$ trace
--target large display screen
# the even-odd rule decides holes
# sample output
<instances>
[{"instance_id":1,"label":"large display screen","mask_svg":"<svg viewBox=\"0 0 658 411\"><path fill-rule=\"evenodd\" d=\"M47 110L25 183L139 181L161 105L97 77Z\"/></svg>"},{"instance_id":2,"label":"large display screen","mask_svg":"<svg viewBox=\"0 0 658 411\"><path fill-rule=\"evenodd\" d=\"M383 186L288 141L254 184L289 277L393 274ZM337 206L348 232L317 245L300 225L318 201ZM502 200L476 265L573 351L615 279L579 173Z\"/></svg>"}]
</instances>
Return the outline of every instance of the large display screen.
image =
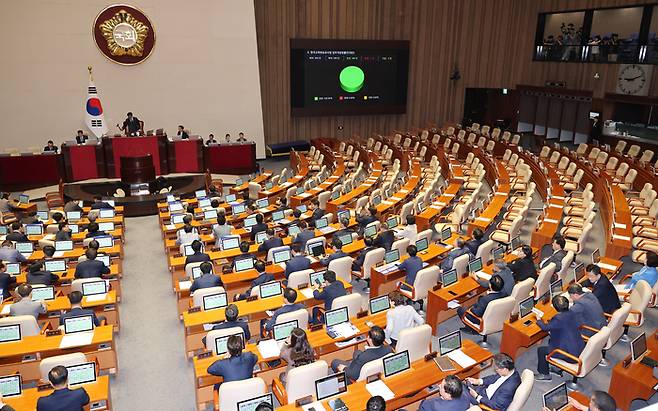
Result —
<instances>
[{"instance_id":1,"label":"large display screen","mask_svg":"<svg viewBox=\"0 0 658 411\"><path fill-rule=\"evenodd\" d=\"M290 39L291 59L290 81L291 87L291 112L293 116L349 115L368 114L398 114L406 112L409 57L409 41L352 40Z\"/></svg>"}]
</instances>

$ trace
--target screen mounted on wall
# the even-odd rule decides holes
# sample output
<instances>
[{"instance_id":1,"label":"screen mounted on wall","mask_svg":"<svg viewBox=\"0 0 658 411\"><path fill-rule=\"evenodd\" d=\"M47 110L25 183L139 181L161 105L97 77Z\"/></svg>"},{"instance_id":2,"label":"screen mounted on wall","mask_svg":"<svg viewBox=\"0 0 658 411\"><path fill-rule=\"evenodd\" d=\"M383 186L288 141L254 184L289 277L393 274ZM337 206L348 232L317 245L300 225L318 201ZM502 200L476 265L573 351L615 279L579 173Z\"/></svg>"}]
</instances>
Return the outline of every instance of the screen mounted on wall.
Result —
<instances>
[{"instance_id":1,"label":"screen mounted on wall","mask_svg":"<svg viewBox=\"0 0 658 411\"><path fill-rule=\"evenodd\" d=\"M409 41L352 40L290 39L291 68L290 73L291 97L291 115L298 116L346 115L371 114L400 114L406 112L409 57Z\"/></svg>"}]
</instances>

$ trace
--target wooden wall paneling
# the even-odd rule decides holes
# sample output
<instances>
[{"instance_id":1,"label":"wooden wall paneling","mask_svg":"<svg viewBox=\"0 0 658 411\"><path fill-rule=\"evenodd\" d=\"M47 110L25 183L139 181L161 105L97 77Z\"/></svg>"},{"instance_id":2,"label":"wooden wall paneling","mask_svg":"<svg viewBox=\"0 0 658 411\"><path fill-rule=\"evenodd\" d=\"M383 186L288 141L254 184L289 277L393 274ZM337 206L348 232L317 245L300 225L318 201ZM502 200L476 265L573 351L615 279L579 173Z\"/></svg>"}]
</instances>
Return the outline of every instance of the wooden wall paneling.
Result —
<instances>
[{"instance_id":1,"label":"wooden wall paneling","mask_svg":"<svg viewBox=\"0 0 658 411\"><path fill-rule=\"evenodd\" d=\"M562 119L562 115L563 99L558 96L549 97L548 108L548 113L546 135L546 139L559 139L560 129Z\"/></svg>"},{"instance_id":2,"label":"wooden wall paneling","mask_svg":"<svg viewBox=\"0 0 658 411\"><path fill-rule=\"evenodd\" d=\"M562 142L565 141L573 141L574 135L574 131L576 127L576 116L578 107L578 103L574 99L570 99L563 102L562 111L562 118L560 126L561 127L559 140Z\"/></svg>"},{"instance_id":3,"label":"wooden wall paneling","mask_svg":"<svg viewBox=\"0 0 658 411\"><path fill-rule=\"evenodd\" d=\"M549 98L546 96L538 96L537 99L534 133L536 135L545 136L548 120Z\"/></svg>"}]
</instances>

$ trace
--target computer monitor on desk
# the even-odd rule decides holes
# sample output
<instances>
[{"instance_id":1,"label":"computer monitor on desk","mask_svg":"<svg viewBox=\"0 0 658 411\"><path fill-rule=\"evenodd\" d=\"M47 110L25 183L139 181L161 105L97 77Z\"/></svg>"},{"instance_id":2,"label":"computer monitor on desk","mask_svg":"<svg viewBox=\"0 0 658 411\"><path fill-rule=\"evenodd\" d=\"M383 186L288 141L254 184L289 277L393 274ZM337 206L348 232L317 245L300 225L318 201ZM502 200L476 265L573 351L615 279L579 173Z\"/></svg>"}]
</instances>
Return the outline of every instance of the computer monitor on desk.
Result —
<instances>
[{"instance_id":1,"label":"computer monitor on desk","mask_svg":"<svg viewBox=\"0 0 658 411\"><path fill-rule=\"evenodd\" d=\"M390 309L390 301L387 295L382 296L376 297L370 299L369 302L370 314L376 314L383 311Z\"/></svg>"},{"instance_id":2,"label":"computer monitor on desk","mask_svg":"<svg viewBox=\"0 0 658 411\"><path fill-rule=\"evenodd\" d=\"M383 358L383 362L384 374L386 378L388 378L394 375L407 370L410 368L410 362L408 350L407 350L391 355L387 356Z\"/></svg>"},{"instance_id":3,"label":"computer monitor on desk","mask_svg":"<svg viewBox=\"0 0 658 411\"><path fill-rule=\"evenodd\" d=\"M283 294L282 293L281 283L277 281L274 281L259 285L259 294L260 298L267 298Z\"/></svg>"},{"instance_id":4,"label":"computer monitor on desk","mask_svg":"<svg viewBox=\"0 0 658 411\"><path fill-rule=\"evenodd\" d=\"M240 259L236 259L234 263L236 273L237 272L239 272L249 270L254 268L254 259L252 258L242 258Z\"/></svg>"},{"instance_id":5,"label":"computer monitor on desk","mask_svg":"<svg viewBox=\"0 0 658 411\"><path fill-rule=\"evenodd\" d=\"M422 238L416 241L415 245L417 249L417 252L422 253L426 253L427 248L428 250L429 243L427 238L425 237L426 238Z\"/></svg>"},{"instance_id":6,"label":"computer monitor on desk","mask_svg":"<svg viewBox=\"0 0 658 411\"><path fill-rule=\"evenodd\" d=\"M388 264L392 263L399 260L400 259L399 250L397 249L391 249L391 250L385 253L385 263Z\"/></svg>"},{"instance_id":7,"label":"computer monitor on desk","mask_svg":"<svg viewBox=\"0 0 658 411\"><path fill-rule=\"evenodd\" d=\"M54 286L45 286L43 287L34 287L32 290L32 300L37 301L50 301L55 299L55 290Z\"/></svg>"},{"instance_id":8,"label":"computer monitor on desk","mask_svg":"<svg viewBox=\"0 0 658 411\"><path fill-rule=\"evenodd\" d=\"M96 362L89 362L70 366L66 366L68 373L68 382L69 386L79 385L91 383L95 382L97 377L96 370Z\"/></svg>"},{"instance_id":9,"label":"computer monitor on desk","mask_svg":"<svg viewBox=\"0 0 658 411\"><path fill-rule=\"evenodd\" d=\"M592 262L593 264L597 264L600 260L600 251L597 247L592 253Z\"/></svg>"},{"instance_id":10,"label":"computer monitor on desk","mask_svg":"<svg viewBox=\"0 0 658 411\"><path fill-rule=\"evenodd\" d=\"M459 330L457 330L439 338L439 355L443 356L453 351L460 349L462 345L461 338L461 334Z\"/></svg>"},{"instance_id":11,"label":"computer monitor on desk","mask_svg":"<svg viewBox=\"0 0 658 411\"><path fill-rule=\"evenodd\" d=\"M471 273L476 273L482 270L482 261L481 257L478 257L473 259L468 262L468 271Z\"/></svg>"},{"instance_id":12,"label":"computer monitor on desk","mask_svg":"<svg viewBox=\"0 0 658 411\"><path fill-rule=\"evenodd\" d=\"M281 341L287 339L290 335L293 329L298 328L298 320L292 320L286 322L275 324L273 327L273 336L276 341Z\"/></svg>"},{"instance_id":13,"label":"computer monitor on desk","mask_svg":"<svg viewBox=\"0 0 658 411\"><path fill-rule=\"evenodd\" d=\"M505 254L505 248L504 246L500 246L495 248L492 250L492 256L494 261L503 258Z\"/></svg>"},{"instance_id":14,"label":"computer monitor on desk","mask_svg":"<svg viewBox=\"0 0 658 411\"><path fill-rule=\"evenodd\" d=\"M510 243L510 251L516 250L517 248L521 246L521 240L520 236L515 236L517 237L513 237Z\"/></svg>"},{"instance_id":15,"label":"computer monitor on desk","mask_svg":"<svg viewBox=\"0 0 658 411\"><path fill-rule=\"evenodd\" d=\"M647 352L646 334L642 333L631 342L631 351L632 361L635 362L641 359L643 355Z\"/></svg>"},{"instance_id":16,"label":"computer monitor on desk","mask_svg":"<svg viewBox=\"0 0 658 411\"><path fill-rule=\"evenodd\" d=\"M562 410L566 408L568 404L568 394L566 384L564 382L559 385L545 393L543 396L543 406L548 409L552 411L558 411Z\"/></svg>"},{"instance_id":17,"label":"computer monitor on desk","mask_svg":"<svg viewBox=\"0 0 658 411\"><path fill-rule=\"evenodd\" d=\"M4 398L19 396L22 394L22 385L21 378L20 374L5 376L0 377L0 392Z\"/></svg>"},{"instance_id":18,"label":"computer monitor on desk","mask_svg":"<svg viewBox=\"0 0 658 411\"><path fill-rule=\"evenodd\" d=\"M260 404L266 404L273 408L273 398L271 393L267 394L256 397L246 400L241 401L237 403L237 411L255 411Z\"/></svg>"},{"instance_id":19,"label":"computer monitor on desk","mask_svg":"<svg viewBox=\"0 0 658 411\"><path fill-rule=\"evenodd\" d=\"M275 251L273 254L273 259L275 264L277 264L285 262L291 259L291 254L289 249L284 249L286 250Z\"/></svg>"},{"instance_id":20,"label":"computer monitor on desk","mask_svg":"<svg viewBox=\"0 0 658 411\"><path fill-rule=\"evenodd\" d=\"M458 280L457 270L456 269L452 269L444 272L441 275L441 280L443 289L444 288L452 285L456 283Z\"/></svg>"},{"instance_id":21,"label":"computer monitor on desk","mask_svg":"<svg viewBox=\"0 0 658 411\"><path fill-rule=\"evenodd\" d=\"M442 229L440 239L441 242L444 243L452 236L451 228L449 227L447 227Z\"/></svg>"},{"instance_id":22,"label":"computer monitor on desk","mask_svg":"<svg viewBox=\"0 0 658 411\"><path fill-rule=\"evenodd\" d=\"M321 401L325 399L347 391L347 382L345 372L342 372L334 374L319 379L315 381L316 397L317 401Z\"/></svg>"},{"instance_id":23,"label":"computer monitor on desk","mask_svg":"<svg viewBox=\"0 0 658 411\"><path fill-rule=\"evenodd\" d=\"M215 338L215 342L214 346L216 355L220 355L224 354L228 351L227 346L227 342L230 337L235 336L240 337L242 348L244 348L244 336L243 332L239 332L234 334L226 335Z\"/></svg>"},{"instance_id":24,"label":"computer monitor on desk","mask_svg":"<svg viewBox=\"0 0 658 411\"><path fill-rule=\"evenodd\" d=\"M377 232L377 228L375 224L371 224L367 226L366 226L363 233L364 237L373 237L375 236Z\"/></svg>"},{"instance_id":25,"label":"computer monitor on desk","mask_svg":"<svg viewBox=\"0 0 658 411\"><path fill-rule=\"evenodd\" d=\"M0 344L8 342L19 341L21 340L21 332L19 324L12 324L0 326Z\"/></svg>"},{"instance_id":26,"label":"computer monitor on desk","mask_svg":"<svg viewBox=\"0 0 658 411\"><path fill-rule=\"evenodd\" d=\"M226 307L228 304L227 295L224 291L219 293L211 294L203 296L203 310L206 311Z\"/></svg>"},{"instance_id":27,"label":"computer monitor on desk","mask_svg":"<svg viewBox=\"0 0 658 411\"><path fill-rule=\"evenodd\" d=\"M93 331L94 324L92 315L84 315L82 316L78 316L64 319L64 330L65 334Z\"/></svg>"},{"instance_id":28,"label":"computer monitor on desk","mask_svg":"<svg viewBox=\"0 0 658 411\"><path fill-rule=\"evenodd\" d=\"M239 248L240 242L240 237L236 236L231 236L233 237L223 237L220 242L222 250L225 250L223 251Z\"/></svg>"},{"instance_id":29,"label":"computer monitor on desk","mask_svg":"<svg viewBox=\"0 0 658 411\"><path fill-rule=\"evenodd\" d=\"M309 274L309 280L310 284L315 284L320 285L324 283L324 275L326 271L327 270L321 270L323 271L314 272Z\"/></svg>"}]
</instances>

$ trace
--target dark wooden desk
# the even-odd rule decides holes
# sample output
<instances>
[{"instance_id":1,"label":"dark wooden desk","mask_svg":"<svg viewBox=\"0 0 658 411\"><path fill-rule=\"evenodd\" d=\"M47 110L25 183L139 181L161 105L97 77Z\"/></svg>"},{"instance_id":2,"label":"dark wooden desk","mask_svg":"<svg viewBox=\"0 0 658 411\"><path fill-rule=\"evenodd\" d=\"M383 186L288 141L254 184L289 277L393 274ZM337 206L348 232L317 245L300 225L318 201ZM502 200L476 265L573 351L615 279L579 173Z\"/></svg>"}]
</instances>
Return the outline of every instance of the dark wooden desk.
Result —
<instances>
[{"instance_id":1,"label":"dark wooden desk","mask_svg":"<svg viewBox=\"0 0 658 411\"><path fill-rule=\"evenodd\" d=\"M239 174L247 174L256 171L256 144L252 142L248 143L233 143L214 145L204 147L204 155L206 168L212 173Z\"/></svg>"}]
</instances>

